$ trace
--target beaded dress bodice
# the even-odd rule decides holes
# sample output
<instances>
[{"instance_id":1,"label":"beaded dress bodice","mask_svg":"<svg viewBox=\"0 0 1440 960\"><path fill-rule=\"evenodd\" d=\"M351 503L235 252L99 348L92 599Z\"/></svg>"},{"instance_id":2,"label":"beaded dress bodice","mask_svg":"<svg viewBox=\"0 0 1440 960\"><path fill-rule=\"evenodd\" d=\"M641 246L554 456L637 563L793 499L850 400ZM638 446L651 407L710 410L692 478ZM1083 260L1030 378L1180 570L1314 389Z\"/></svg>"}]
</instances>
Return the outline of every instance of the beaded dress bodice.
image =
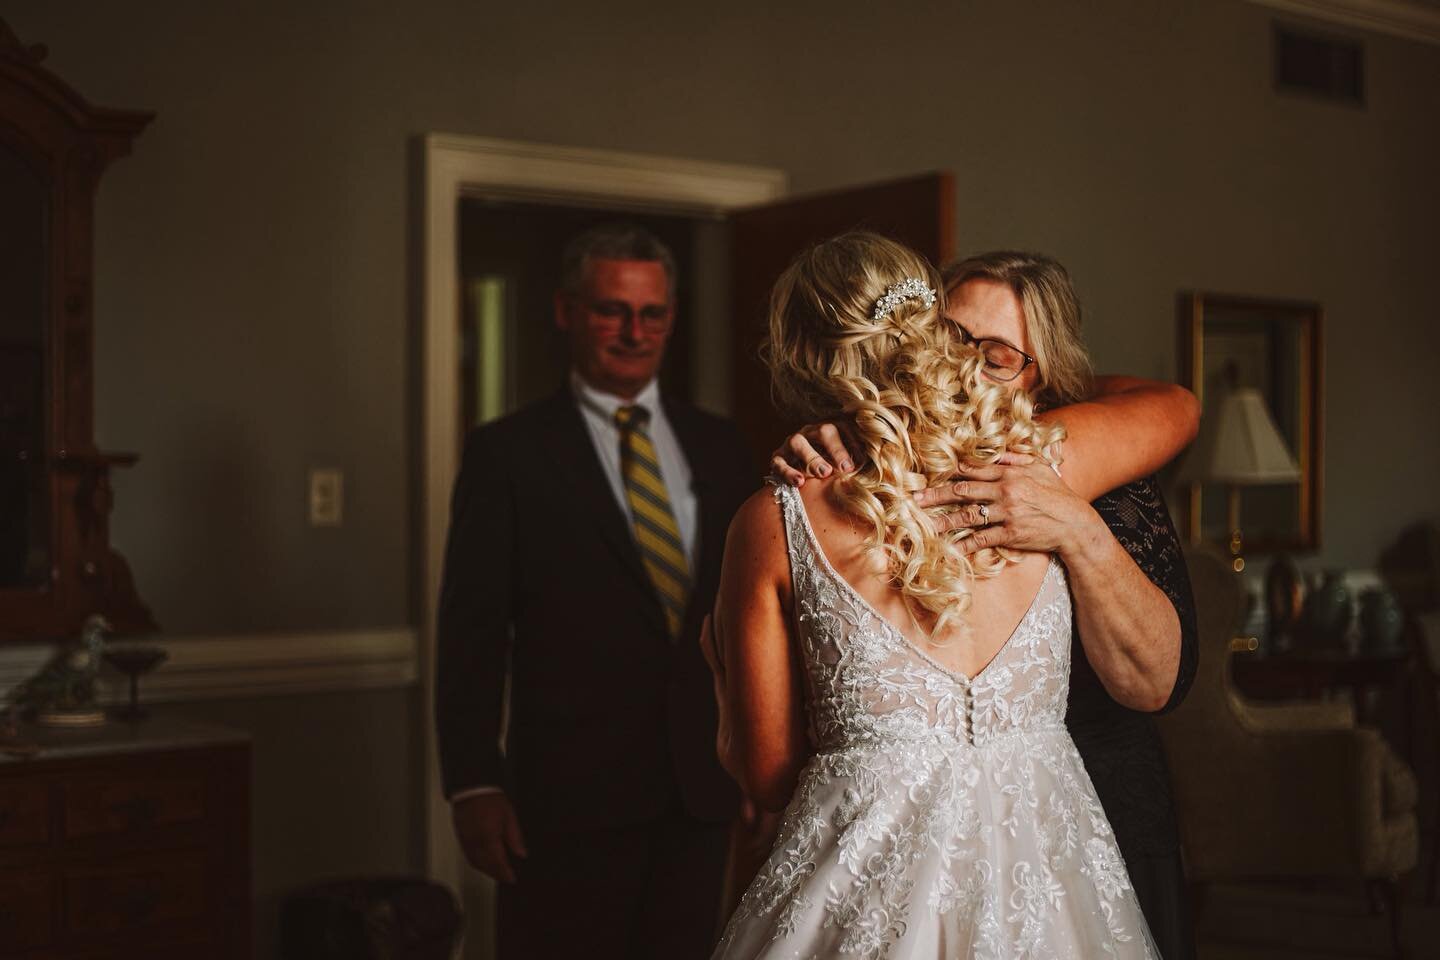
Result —
<instances>
[{"instance_id":1,"label":"beaded dress bodice","mask_svg":"<svg viewBox=\"0 0 1440 960\"><path fill-rule=\"evenodd\" d=\"M947 668L913 644L833 569L816 539L798 492L783 487L777 495L785 516L799 636L806 672L811 742L818 751L878 738L911 739L942 736L976 747L1025 727L1063 726L1067 699L1072 616L1063 567L1052 557L1036 595L1011 636L973 678Z\"/></svg>"}]
</instances>

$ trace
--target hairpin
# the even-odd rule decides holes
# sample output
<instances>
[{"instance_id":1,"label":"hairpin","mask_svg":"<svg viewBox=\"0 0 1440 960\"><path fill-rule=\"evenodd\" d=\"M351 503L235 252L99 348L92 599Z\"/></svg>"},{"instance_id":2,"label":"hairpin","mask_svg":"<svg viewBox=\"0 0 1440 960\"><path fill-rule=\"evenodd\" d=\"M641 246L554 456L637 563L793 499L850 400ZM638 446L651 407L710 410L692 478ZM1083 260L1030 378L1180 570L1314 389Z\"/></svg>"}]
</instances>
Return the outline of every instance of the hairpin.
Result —
<instances>
[{"instance_id":1,"label":"hairpin","mask_svg":"<svg viewBox=\"0 0 1440 960\"><path fill-rule=\"evenodd\" d=\"M879 321L884 319L896 308L911 299L920 299L927 308L935 303L935 291L927 286L922 280L915 278L906 278L900 282L890 285L885 294L876 302L871 320Z\"/></svg>"}]
</instances>

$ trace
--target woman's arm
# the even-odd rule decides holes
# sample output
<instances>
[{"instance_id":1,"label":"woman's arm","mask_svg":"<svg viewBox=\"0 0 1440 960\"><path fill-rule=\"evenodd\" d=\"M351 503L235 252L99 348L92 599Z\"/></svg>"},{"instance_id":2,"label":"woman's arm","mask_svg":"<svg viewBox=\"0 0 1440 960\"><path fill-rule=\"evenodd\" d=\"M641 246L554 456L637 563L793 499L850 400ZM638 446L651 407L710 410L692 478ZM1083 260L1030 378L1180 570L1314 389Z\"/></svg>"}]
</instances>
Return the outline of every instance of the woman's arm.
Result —
<instances>
[{"instance_id":1,"label":"woman's arm","mask_svg":"<svg viewBox=\"0 0 1440 960\"><path fill-rule=\"evenodd\" d=\"M1090 399L1042 413L1038 419L1061 423L1066 429L1062 470L1067 485L1089 502L1109 490L1153 474L1177 455L1197 436L1200 410L1193 392L1174 384L1121 376L1096 377L1095 392Z\"/></svg>"},{"instance_id":2,"label":"woman's arm","mask_svg":"<svg viewBox=\"0 0 1440 960\"><path fill-rule=\"evenodd\" d=\"M1175 385L1126 377L1101 377L1093 398L1043 415L1065 425L1069 434L1064 446L1063 484L1047 466L1023 457L1010 457L1001 463L967 470L951 484L916 493L922 506L961 505L943 523L980 529L964 542L968 550L999 546L1058 554L1066 564L1076 605L1076 621L1090 662L1113 699L1134 710L1161 710L1183 684L1182 619L1172 601L1142 572L1088 501L1148 474L1170 460L1192 440L1198 428L1199 406L1191 392ZM828 425L791 436L774 457L775 471L790 483L803 484L805 471L819 477L849 457L840 431Z\"/></svg>"},{"instance_id":3,"label":"woman's arm","mask_svg":"<svg viewBox=\"0 0 1440 960\"><path fill-rule=\"evenodd\" d=\"M780 810L788 804L808 753L800 692L799 671L789 630L790 576L782 519L769 490L753 495L734 516L727 538L714 624L722 715L721 762L737 779L744 793L763 809Z\"/></svg>"},{"instance_id":4,"label":"woman's arm","mask_svg":"<svg viewBox=\"0 0 1440 960\"><path fill-rule=\"evenodd\" d=\"M1152 474L1180 453L1197 435L1199 420L1199 404L1192 392L1175 384L1114 375L1094 378L1095 392L1089 399L1042 413L1039 418L1064 425L1069 435L1063 447L1065 484L1088 501L1124 484ZM788 438L772 455L771 466L776 476L793 485L802 486L806 476L825 477L836 467L845 472L853 468L854 457L846 448L846 424L823 424L808 427Z\"/></svg>"}]
</instances>

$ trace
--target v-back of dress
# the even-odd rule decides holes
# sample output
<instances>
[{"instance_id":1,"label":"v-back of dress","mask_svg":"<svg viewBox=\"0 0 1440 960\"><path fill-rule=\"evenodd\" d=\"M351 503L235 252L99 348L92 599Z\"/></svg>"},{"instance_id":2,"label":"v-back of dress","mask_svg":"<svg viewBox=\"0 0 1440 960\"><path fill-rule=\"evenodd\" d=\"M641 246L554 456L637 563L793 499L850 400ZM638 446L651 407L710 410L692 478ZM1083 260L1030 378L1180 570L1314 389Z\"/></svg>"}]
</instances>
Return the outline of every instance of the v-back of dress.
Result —
<instances>
[{"instance_id":1,"label":"v-back of dress","mask_svg":"<svg viewBox=\"0 0 1440 960\"><path fill-rule=\"evenodd\" d=\"M802 773L771 855L745 894L714 955L718 958L987 958L1150 958L1157 957L1108 823L1065 725L1072 612L1063 567L1052 558L1031 607L993 659L972 678L946 668L913 645L832 568L816 539L797 489L775 487L786 531L812 757Z\"/></svg>"}]
</instances>

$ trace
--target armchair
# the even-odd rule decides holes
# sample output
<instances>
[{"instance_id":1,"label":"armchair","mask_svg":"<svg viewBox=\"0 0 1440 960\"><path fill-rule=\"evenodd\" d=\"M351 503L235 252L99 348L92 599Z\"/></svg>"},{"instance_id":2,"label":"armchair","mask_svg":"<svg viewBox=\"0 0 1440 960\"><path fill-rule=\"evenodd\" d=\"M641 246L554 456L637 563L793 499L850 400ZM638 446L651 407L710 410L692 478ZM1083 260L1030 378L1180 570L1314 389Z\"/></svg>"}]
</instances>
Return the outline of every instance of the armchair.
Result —
<instances>
[{"instance_id":1,"label":"armchair","mask_svg":"<svg viewBox=\"0 0 1440 960\"><path fill-rule=\"evenodd\" d=\"M1372 895L1381 895L1390 911L1393 944L1399 950L1399 877L1416 866L1418 842L1415 776L1374 729L1357 725L1349 703L1260 704L1246 699L1230 682L1230 642L1239 619L1241 583L1222 559L1197 549L1186 555L1199 612L1201 653L1197 675L1185 705L1159 722L1169 760L1187 870L1192 883L1254 878L1351 878L1365 881Z\"/></svg>"}]
</instances>

